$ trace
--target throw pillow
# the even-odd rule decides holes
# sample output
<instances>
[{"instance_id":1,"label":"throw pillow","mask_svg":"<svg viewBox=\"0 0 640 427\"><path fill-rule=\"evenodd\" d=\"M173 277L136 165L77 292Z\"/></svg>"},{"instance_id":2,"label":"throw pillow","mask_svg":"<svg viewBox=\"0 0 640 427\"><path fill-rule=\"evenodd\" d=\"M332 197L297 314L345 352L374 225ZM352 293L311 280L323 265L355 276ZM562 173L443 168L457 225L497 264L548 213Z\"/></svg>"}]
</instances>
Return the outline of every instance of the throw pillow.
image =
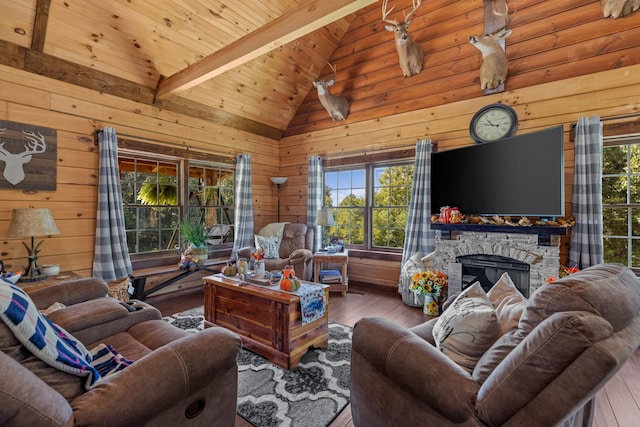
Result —
<instances>
[{"instance_id":1,"label":"throw pillow","mask_svg":"<svg viewBox=\"0 0 640 427\"><path fill-rule=\"evenodd\" d=\"M500 335L500 324L495 309L480 284L477 282L461 292L451 305L437 320L433 330L433 337L439 350L464 369L471 373L478 360L497 339Z\"/></svg>"},{"instance_id":2,"label":"throw pillow","mask_svg":"<svg viewBox=\"0 0 640 427\"><path fill-rule=\"evenodd\" d=\"M412 275L417 272L420 272L425 270L421 257L422 257L420 252L417 252L411 256L403 266L401 272L401 276L408 276Z\"/></svg>"},{"instance_id":3,"label":"throw pillow","mask_svg":"<svg viewBox=\"0 0 640 427\"><path fill-rule=\"evenodd\" d=\"M276 237L266 237L255 235L255 245L257 249L264 249L265 259L275 259L279 258L280 239Z\"/></svg>"},{"instance_id":4,"label":"throw pillow","mask_svg":"<svg viewBox=\"0 0 640 427\"><path fill-rule=\"evenodd\" d=\"M500 322L501 335L517 328L521 316L525 309L528 301L516 287L509 275L505 272L488 292L487 295L495 309Z\"/></svg>"}]
</instances>

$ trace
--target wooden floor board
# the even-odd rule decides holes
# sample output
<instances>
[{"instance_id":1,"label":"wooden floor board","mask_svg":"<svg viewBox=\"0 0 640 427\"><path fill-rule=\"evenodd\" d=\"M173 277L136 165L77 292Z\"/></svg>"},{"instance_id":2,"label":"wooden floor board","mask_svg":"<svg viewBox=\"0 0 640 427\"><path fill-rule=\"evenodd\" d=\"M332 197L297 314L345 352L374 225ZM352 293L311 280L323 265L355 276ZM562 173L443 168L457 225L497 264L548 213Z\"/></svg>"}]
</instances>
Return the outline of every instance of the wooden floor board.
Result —
<instances>
[{"instance_id":1,"label":"wooden floor board","mask_svg":"<svg viewBox=\"0 0 640 427\"><path fill-rule=\"evenodd\" d=\"M409 307L403 303L399 294L379 291L356 287L350 290L345 296L331 293L329 305L329 317L330 321L352 326L362 317L377 316L384 317L402 326L409 327L419 324L429 319L420 308ZM593 427L640 427L640 349L633 356L621 370L596 396L596 404ZM158 308L165 316L203 305L203 293L201 288L187 291L148 298L148 302ZM349 404L333 421L330 427L354 427ZM250 423L238 416L236 420L236 427L251 427Z\"/></svg>"}]
</instances>

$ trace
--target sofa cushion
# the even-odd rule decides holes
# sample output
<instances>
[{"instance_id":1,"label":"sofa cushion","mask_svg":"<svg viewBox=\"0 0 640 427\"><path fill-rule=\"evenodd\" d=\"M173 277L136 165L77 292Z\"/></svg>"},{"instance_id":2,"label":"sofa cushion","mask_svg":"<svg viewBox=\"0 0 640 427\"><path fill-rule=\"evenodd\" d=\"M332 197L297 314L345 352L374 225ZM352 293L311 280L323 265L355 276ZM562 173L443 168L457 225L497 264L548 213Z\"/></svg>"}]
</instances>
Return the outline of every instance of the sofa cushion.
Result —
<instances>
[{"instance_id":1,"label":"sofa cushion","mask_svg":"<svg viewBox=\"0 0 640 427\"><path fill-rule=\"evenodd\" d=\"M478 360L497 339L500 333L500 324L495 309L480 284L477 282L459 294L451 305L438 319L433 329L433 336L436 343L436 347L451 359L466 370L471 373Z\"/></svg>"},{"instance_id":2,"label":"sofa cushion","mask_svg":"<svg viewBox=\"0 0 640 427\"><path fill-rule=\"evenodd\" d=\"M501 335L517 328L520 319L527 305L527 300L516 287L509 275L505 272L501 276L487 294L487 295L495 309L500 322Z\"/></svg>"},{"instance_id":3,"label":"sofa cushion","mask_svg":"<svg viewBox=\"0 0 640 427\"><path fill-rule=\"evenodd\" d=\"M308 246L306 241L307 229L308 228L306 224L290 223L284 226L279 252L280 258L288 258L294 250L305 248Z\"/></svg>"},{"instance_id":4,"label":"sofa cushion","mask_svg":"<svg viewBox=\"0 0 640 427\"><path fill-rule=\"evenodd\" d=\"M280 239L276 237L266 237L258 235L255 235L255 245L258 250L262 249L264 252L264 257L267 259L274 259L279 258Z\"/></svg>"}]
</instances>

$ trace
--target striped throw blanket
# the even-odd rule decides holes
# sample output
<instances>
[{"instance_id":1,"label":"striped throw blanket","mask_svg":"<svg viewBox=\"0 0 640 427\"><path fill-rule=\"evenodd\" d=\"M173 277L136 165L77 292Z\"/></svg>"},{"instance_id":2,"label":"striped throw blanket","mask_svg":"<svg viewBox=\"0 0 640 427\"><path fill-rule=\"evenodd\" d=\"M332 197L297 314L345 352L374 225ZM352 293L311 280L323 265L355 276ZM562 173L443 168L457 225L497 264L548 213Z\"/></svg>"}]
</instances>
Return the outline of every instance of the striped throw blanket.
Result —
<instances>
[{"instance_id":1,"label":"striped throw blanket","mask_svg":"<svg viewBox=\"0 0 640 427\"><path fill-rule=\"evenodd\" d=\"M87 377L84 388L89 389L96 385L102 377L120 370L132 363L121 355L110 346L101 344L91 351L86 350L85 346L39 311L31 299L23 290L7 281L0 280L0 318L13 333L16 338L33 354L47 364L61 371L81 377Z\"/></svg>"}]
</instances>

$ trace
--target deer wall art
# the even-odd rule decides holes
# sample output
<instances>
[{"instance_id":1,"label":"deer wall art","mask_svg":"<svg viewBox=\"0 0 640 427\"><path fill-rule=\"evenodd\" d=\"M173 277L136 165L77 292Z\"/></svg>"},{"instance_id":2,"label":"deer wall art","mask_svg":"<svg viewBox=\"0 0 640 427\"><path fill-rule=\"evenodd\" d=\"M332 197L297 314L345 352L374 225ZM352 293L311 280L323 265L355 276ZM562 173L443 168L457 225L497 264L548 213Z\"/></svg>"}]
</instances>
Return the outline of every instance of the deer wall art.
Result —
<instances>
[{"instance_id":1,"label":"deer wall art","mask_svg":"<svg viewBox=\"0 0 640 427\"><path fill-rule=\"evenodd\" d=\"M23 166L32 160L32 155L37 154L44 153L46 149L45 137L40 133L36 136L35 132L31 131L23 131L24 135L30 142L27 143L23 152L15 154L8 151L4 148L4 142L0 143L0 160L5 162L5 167L2 175L10 184L15 185L23 181L25 177ZM0 129L0 135L4 134L6 129Z\"/></svg>"},{"instance_id":2,"label":"deer wall art","mask_svg":"<svg viewBox=\"0 0 640 427\"><path fill-rule=\"evenodd\" d=\"M604 18L610 17L615 19L623 16L628 15L640 9L640 0L600 0L602 10Z\"/></svg>"},{"instance_id":3,"label":"deer wall art","mask_svg":"<svg viewBox=\"0 0 640 427\"><path fill-rule=\"evenodd\" d=\"M330 94L329 87L334 84L336 75L337 74L336 67L328 63L333 72L333 78L328 81L319 78L313 80L313 84L317 91L320 102L327 111L333 121L341 121L347 119L349 107L349 102L346 97L338 95ZM310 74L313 69L313 65L310 70Z\"/></svg>"},{"instance_id":4,"label":"deer wall art","mask_svg":"<svg viewBox=\"0 0 640 427\"><path fill-rule=\"evenodd\" d=\"M493 9L493 14L505 16L505 25L493 33L488 33L478 36L469 36L468 42L475 47L481 52L483 60L480 69L480 84L482 90L488 89L491 90L495 89L505 82L508 72L508 62L505 51L500 42L510 36L512 32L506 28L511 20L508 15L508 6L503 14Z\"/></svg>"},{"instance_id":5,"label":"deer wall art","mask_svg":"<svg viewBox=\"0 0 640 427\"><path fill-rule=\"evenodd\" d=\"M393 20L387 18L395 6L387 11L388 0L384 0L382 6L382 21L390 25L385 25L386 30L394 33L395 44L399 59L399 64L405 77L416 75L422 70L424 59L424 52L420 44L413 42L409 34L408 29L417 11L421 4L421 0L412 0L412 9L410 13L404 17L404 21L400 22Z\"/></svg>"}]
</instances>

